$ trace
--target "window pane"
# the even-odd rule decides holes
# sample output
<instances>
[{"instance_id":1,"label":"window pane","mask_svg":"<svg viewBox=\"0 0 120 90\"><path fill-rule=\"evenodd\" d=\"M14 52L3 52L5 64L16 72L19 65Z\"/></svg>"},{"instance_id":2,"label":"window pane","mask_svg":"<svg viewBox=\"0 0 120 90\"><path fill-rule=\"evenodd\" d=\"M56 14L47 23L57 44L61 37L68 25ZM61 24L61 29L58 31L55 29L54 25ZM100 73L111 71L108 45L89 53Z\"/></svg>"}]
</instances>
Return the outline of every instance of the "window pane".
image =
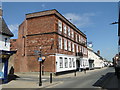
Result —
<instances>
[{"instance_id":1,"label":"window pane","mask_svg":"<svg viewBox=\"0 0 120 90\"><path fill-rule=\"evenodd\" d=\"M68 36L70 36L70 27L68 27Z\"/></svg>"},{"instance_id":2,"label":"window pane","mask_svg":"<svg viewBox=\"0 0 120 90\"><path fill-rule=\"evenodd\" d=\"M69 66L71 69L72 66L72 62L70 57L69 59Z\"/></svg>"},{"instance_id":3,"label":"window pane","mask_svg":"<svg viewBox=\"0 0 120 90\"><path fill-rule=\"evenodd\" d=\"M74 58L72 58L73 66L74 67L75 67L75 63Z\"/></svg>"},{"instance_id":4,"label":"window pane","mask_svg":"<svg viewBox=\"0 0 120 90\"><path fill-rule=\"evenodd\" d=\"M60 36L58 40L59 44L59 48L62 49L62 38Z\"/></svg>"},{"instance_id":5,"label":"window pane","mask_svg":"<svg viewBox=\"0 0 120 90\"><path fill-rule=\"evenodd\" d=\"M60 68L63 68L63 58L61 57L59 58L60 62Z\"/></svg>"},{"instance_id":6,"label":"window pane","mask_svg":"<svg viewBox=\"0 0 120 90\"><path fill-rule=\"evenodd\" d=\"M66 25L64 25L64 33L66 34L67 33L66 29Z\"/></svg>"},{"instance_id":7,"label":"window pane","mask_svg":"<svg viewBox=\"0 0 120 90\"><path fill-rule=\"evenodd\" d=\"M58 30L62 32L62 23L59 19L58 24Z\"/></svg>"},{"instance_id":8,"label":"window pane","mask_svg":"<svg viewBox=\"0 0 120 90\"><path fill-rule=\"evenodd\" d=\"M65 60L65 68L68 68L68 61L66 57Z\"/></svg>"},{"instance_id":9,"label":"window pane","mask_svg":"<svg viewBox=\"0 0 120 90\"><path fill-rule=\"evenodd\" d=\"M68 40L64 39L64 49L67 50L67 41Z\"/></svg>"}]
</instances>

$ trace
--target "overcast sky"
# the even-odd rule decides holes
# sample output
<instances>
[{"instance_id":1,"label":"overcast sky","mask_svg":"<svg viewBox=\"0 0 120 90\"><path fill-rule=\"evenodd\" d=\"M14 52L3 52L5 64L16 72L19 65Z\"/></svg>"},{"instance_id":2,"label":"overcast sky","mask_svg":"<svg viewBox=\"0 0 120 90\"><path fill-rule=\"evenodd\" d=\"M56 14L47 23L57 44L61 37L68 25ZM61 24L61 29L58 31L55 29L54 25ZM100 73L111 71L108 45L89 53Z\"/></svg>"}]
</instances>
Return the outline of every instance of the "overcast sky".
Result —
<instances>
[{"instance_id":1,"label":"overcast sky","mask_svg":"<svg viewBox=\"0 0 120 90\"><path fill-rule=\"evenodd\" d=\"M110 61L117 52L118 47L117 45L118 39L117 32L118 26L116 25L111 25L109 24L115 21L118 21L118 3L116 2L58 2L31 2L33 3L27 2L26 3L24 2L3 2L2 5L4 18L11 31L13 32L15 36L12 38L17 38L18 26L22 23L25 18L25 14L29 13L36 12L53 9L57 9L60 13L68 19L71 19L71 22L75 25L83 32L87 35L87 40L88 42L91 41L93 42L93 47L94 51L100 50L101 52L101 56L102 56Z\"/></svg>"}]
</instances>

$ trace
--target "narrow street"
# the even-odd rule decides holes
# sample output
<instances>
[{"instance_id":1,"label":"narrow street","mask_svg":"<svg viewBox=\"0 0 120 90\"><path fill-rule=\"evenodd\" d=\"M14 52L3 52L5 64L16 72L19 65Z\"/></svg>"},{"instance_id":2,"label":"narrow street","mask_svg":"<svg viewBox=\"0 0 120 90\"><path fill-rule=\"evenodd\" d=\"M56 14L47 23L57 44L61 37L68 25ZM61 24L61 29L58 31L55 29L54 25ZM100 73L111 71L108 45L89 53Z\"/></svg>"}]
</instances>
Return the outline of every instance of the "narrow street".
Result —
<instances>
[{"instance_id":1,"label":"narrow street","mask_svg":"<svg viewBox=\"0 0 120 90\"><path fill-rule=\"evenodd\" d=\"M44 75L43 77L42 75L42 84L43 82L42 86L38 86L39 82L38 80L39 80L38 74L33 73L29 74L30 73L26 74L20 75L19 74L20 78L16 78L18 79L12 81L7 84L3 85L3 88L28 88L30 90L38 90L40 88L46 89L49 88L83 88L100 89L109 89L114 88L112 89L120 88L120 80L118 80L114 72L114 68L112 67L106 67L101 69L89 70L85 72L87 73L81 72L77 72L75 77L74 74L75 73L71 73L55 76L53 76L53 83L48 82L50 81L50 80L49 76Z\"/></svg>"},{"instance_id":2,"label":"narrow street","mask_svg":"<svg viewBox=\"0 0 120 90\"><path fill-rule=\"evenodd\" d=\"M110 68L101 69L103 70L98 70L94 72L89 72L81 76L80 73L76 73L79 75L77 77L69 78L65 79L63 83L56 86L51 86L51 88L100 88L100 84L102 87L102 84L108 83L108 81L106 83L106 80L110 79L109 76L110 78L112 74L113 76L114 70L114 68L112 67L108 67ZM110 86L108 84L106 85Z\"/></svg>"}]
</instances>

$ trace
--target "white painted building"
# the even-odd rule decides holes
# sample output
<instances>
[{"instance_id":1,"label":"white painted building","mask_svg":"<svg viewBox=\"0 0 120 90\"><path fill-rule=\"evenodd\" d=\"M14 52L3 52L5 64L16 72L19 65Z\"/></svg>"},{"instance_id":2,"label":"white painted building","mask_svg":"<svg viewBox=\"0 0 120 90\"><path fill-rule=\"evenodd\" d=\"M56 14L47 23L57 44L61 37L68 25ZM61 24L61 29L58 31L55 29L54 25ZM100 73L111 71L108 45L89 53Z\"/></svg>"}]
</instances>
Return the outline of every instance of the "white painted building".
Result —
<instances>
[{"instance_id":1,"label":"white painted building","mask_svg":"<svg viewBox=\"0 0 120 90\"><path fill-rule=\"evenodd\" d=\"M97 53L93 51L93 49L88 47L88 58L89 60L93 60L93 62L92 63L88 63L90 64L90 68L100 68L104 67L104 59Z\"/></svg>"},{"instance_id":2,"label":"white painted building","mask_svg":"<svg viewBox=\"0 0 120 90\"><path fill-rule=\"evenodd\" d=\"M69 55L61 54L56 54L56 72L61 72L65 71L76 70L76 56Z\"/></svg>"},{"instance_id":3,"label":"white painted building","mask_svg":"<svg viewBox=\"0 0 120 90\"><path fill-rule=\"evenodd\" d=\"M89 65L89 69L94 69L94 63L95 57L94 59L95 55L95 54L92 48L88 47L88 55Z\"/></svg>"},{"instance_id":4,"label":"white painted building","mask_svg":"<svg viewBox=\"0 0 120 90\"><path fill-rule=\"evenodd\" d=\"M2 17L2 11L0 8L0 54L1 52L0 57L0 80L2 78L6 78L7 76L7 68L4 68L8 66L8 60L5 59L7 58L2 58L4 57L2 56L8 54L6 52L10 51L10 37L14 36L13 35L13 34L8 28L3 18ZM4 54L3 53L4 51Z\"/></svg>"}]
</instances>

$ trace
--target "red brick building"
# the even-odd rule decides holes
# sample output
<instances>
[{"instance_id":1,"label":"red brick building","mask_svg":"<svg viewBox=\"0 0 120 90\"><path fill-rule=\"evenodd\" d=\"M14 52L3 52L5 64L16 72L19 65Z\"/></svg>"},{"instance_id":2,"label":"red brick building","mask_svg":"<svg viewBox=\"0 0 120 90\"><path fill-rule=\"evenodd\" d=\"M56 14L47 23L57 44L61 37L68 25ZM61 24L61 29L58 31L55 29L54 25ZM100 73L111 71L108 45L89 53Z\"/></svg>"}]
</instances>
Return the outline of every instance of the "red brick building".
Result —
<instances>
[{"instance_id":1,"label":"red brick building","mask_svg":"<svg viewBox=\"0 0 120 90\"><path fill-rule=\"evenodd\" d=\"M53 9L54 10L49 10L45 11L26 14L26 18L23 22L19 27L18 38L16 42L17 42L17 53L14 62L14 67L16 72L35 72L39 71L39 63L37 59L40 56L34 55L34 50L36 50L40 51L40 47L43 55L44 56L46 56L46 58L43 64L44 66L44 71L49 72L60 72L65 71L74 70L79 66L76 55L80 56L80 55L84 56L81 58L87 57L88 56L86 42L87 42L87 38L85 34L83 33L74 25L58 12L57 10ZM12 48L12 43L11 46Z\"/></svg>"}]
</instances>

